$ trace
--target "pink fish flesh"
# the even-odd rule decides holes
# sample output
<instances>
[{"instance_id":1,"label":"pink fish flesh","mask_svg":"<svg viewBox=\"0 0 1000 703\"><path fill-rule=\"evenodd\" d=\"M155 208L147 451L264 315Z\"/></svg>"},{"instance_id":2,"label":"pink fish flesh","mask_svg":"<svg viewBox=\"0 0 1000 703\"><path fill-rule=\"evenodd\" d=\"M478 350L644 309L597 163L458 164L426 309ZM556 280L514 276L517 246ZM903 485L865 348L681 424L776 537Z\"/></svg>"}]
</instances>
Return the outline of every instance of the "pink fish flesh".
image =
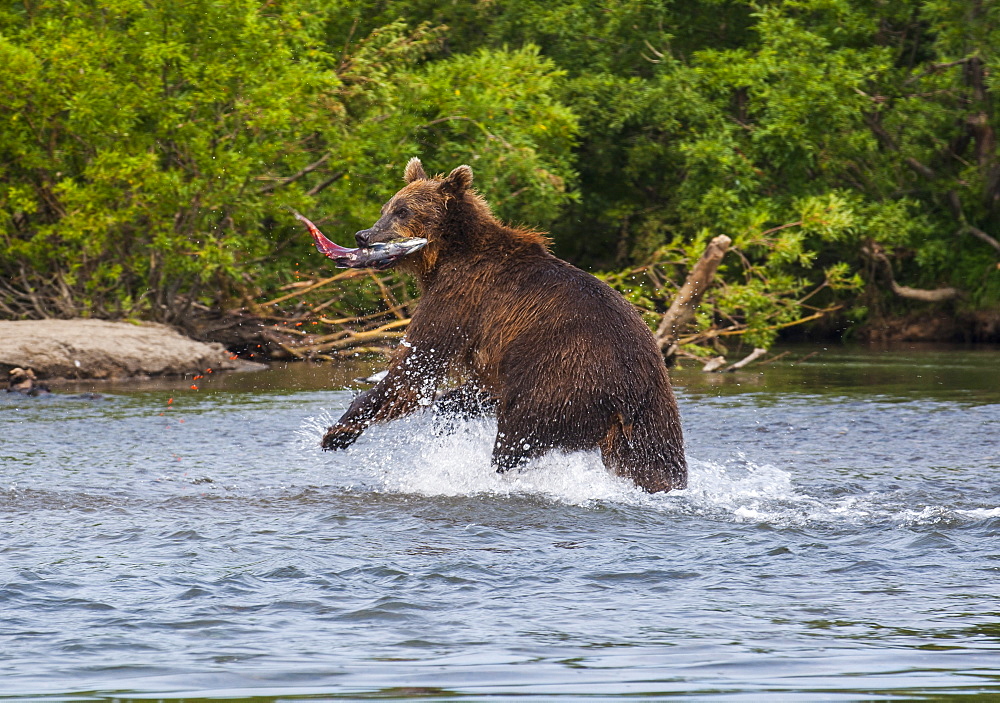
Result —
<instances>
[{"instance_id":1,"label":"pink fish flesh","mask_svg":"<svg viewBox=\"0 0 1000 703\"><path fill-rule=\"evenodd\" d=\"M338 245L330 240L308 219L292 209L292 214L306 226L314 240L318 250L336 263L339 268L373 268L381 270L387 268L403 257L422 249L428 242L423 238L406 238L388 242L376 243L366 247L348 248Z\"/></svg>"}]
</instances>

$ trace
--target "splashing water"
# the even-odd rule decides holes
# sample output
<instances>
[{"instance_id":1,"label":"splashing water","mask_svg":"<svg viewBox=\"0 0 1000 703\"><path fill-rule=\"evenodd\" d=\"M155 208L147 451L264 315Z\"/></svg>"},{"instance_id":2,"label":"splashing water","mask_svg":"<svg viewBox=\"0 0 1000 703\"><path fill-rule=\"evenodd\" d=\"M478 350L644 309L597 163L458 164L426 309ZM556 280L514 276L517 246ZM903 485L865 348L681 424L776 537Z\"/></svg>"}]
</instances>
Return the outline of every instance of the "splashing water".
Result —
<instances>
[{"instance_id":1,"label":"splashing water","mask_svg":"<svg viewBox=\"0 0 1000 703\"><path fill-rule=\"evenodd\" d=\"M683 516L697 516L731 522L771 524L776 526L889 524L922 525L959 520L979 520L1000 516L1000 508L953 509L938 504L912 508L890 493L866 492L832 498L813 495L795 485L792 472L766 463L753 462L741 451L724 461L708 461L689 456L689 488L662 494L647 494L625 478L615 476L606 469L598 453L552 451L517 470L499 475L489 463L496 430L496 420L482 419L451 422L448 433L439 431L430 412L369 429L361 440L335 458L338 470L355 488L377 492L449 497L539 497L563 504L581 506L630 506ZM301 451L316 451L323 431L336 420L329 411L304 419L294 446Z\"/></svg>"}]
</instances>

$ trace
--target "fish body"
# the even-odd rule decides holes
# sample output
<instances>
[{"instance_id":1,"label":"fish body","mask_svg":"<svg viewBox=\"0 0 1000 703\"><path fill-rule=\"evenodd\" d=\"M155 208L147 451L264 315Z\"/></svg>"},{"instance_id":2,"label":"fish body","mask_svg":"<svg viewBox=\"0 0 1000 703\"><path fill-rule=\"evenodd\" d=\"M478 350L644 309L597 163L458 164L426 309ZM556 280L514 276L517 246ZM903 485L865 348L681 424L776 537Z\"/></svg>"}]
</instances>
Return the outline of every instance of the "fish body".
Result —
<instances>
[{"instance_id":1,"label":"fish body","mask_svg":"<svg viewBox=\"0 0 1000 703\"><path fill-rule=\"evenodd\" d=\"M376 243L366 247L348 248L338 245L330 240L309 220L292 209L293 215L300 221L304 223L313 238L318 250L336 263L339 268L372 268L380 270L387 268L403 257L422 249L428 242L423 238L406 238L393 241Z\"/></svg>"},{"instance_id":2,"label":"fish body","mask_svg":"<svg viewBox=\"0 0 1000 703\"><path fill-rule=\"evenodd\" d=\"M374 268L379 270L387 268L400 259L422 248L427 244L427 240L423 238L406 238L383 243L376 243L366 247L356 248L344 254L330 257L342 268Z\"/></svg>"}]
</instances>

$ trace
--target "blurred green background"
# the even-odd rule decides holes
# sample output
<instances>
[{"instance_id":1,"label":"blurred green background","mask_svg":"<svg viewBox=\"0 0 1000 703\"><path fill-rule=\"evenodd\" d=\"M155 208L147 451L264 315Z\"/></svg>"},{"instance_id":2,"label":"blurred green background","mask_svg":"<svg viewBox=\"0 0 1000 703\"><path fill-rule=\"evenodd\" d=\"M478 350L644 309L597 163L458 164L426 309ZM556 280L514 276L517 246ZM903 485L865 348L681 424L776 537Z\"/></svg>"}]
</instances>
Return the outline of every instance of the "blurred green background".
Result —
<instances>
[{"instance_id":1,"label":"blurred green background","mask_svg":"<svg viewBox=\"0 0 1000 703\"><path fill-rule=\"evenodd\" d=\"M418 154L430 173L472 164L476 186L504 221L549 230L558 254L607 279L656 320L711 237L726 233L734 242L696 321L700 329L733 327L750 344L768 346L789 324L815 316L828 334L841 334L862 323L920 313L973 321L1000 311L1000 161L997 150L998 6L987 0L592 1L588 0L353 1L322 0L23 0L0 8L0 319L77 316L181 321L200 310L252 309L296 280L332 274L286 206L305 212L333 239L347 246L399 186L406 159ZM902 287L959 290L946 302L930 303L894 293L892 280ZM374 288L345 299L359 313L380 302Z\"/></svg>"}]
</instances>

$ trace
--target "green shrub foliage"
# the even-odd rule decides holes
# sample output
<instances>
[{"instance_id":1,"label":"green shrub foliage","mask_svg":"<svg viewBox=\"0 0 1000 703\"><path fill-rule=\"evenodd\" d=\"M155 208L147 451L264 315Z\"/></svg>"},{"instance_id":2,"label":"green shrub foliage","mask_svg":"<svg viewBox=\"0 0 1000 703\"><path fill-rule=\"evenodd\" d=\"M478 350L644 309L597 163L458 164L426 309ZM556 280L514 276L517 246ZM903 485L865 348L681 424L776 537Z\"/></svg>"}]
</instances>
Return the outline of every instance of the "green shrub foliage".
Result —
<instances>
[{"instance_id":1,"label":"green shrub foliage","mask_svg":"<svg viewBox=\"0 0 1000 703\"><path fill-rule=\"evenodd\" d=\"M534 47L482 49L468 55L443 55L444 27L396 21L360 32L350 15L361 10L356 4L331 2L138 2L119 0L77 3L45 0L5 11L0 21L0 170L0 274L3 278L3 309L9 316L143 316L176 321L195 304L239 305L288 278L310 252L310 243L284 206L295 206L343 238L371 223L384 199L399 186L406 158L421 152L429 164L475 163L482 186L508 217L551 223L572 192L571 149L577 127L573 113L549 94L563 74Z\"/></svg>"},{"instance_id":2,"label":"green shrub foliage","mask_svg":"<svg viewBox=\"0 0 1000 703\"><path fill-rule=\"evenodd\" d=\"M997 6L975 0L618 1L542 0L483 2L304 0L254 1L29 0L0 10L0 304L4 317L95 315L179 320L197 305L239 307L267 297L297 273L323 267L285 207L303 210L343 244L375 218L381 203L399 187L402 165L413 154L438 171L470 162L480 190L507 221L552 229L559 253L604 275L655 320L711 236L727 233L734 243L695 322L702 329L734 329L755 344L768 346L781 328L833 307L858 320L873 311L899 313L929 304L892 293L891 280L916 289L957 288L962 294L944 305L975 311L1000 307L1000 171L995 94L1000 33Z\"/></svg>"}]
</instances>

